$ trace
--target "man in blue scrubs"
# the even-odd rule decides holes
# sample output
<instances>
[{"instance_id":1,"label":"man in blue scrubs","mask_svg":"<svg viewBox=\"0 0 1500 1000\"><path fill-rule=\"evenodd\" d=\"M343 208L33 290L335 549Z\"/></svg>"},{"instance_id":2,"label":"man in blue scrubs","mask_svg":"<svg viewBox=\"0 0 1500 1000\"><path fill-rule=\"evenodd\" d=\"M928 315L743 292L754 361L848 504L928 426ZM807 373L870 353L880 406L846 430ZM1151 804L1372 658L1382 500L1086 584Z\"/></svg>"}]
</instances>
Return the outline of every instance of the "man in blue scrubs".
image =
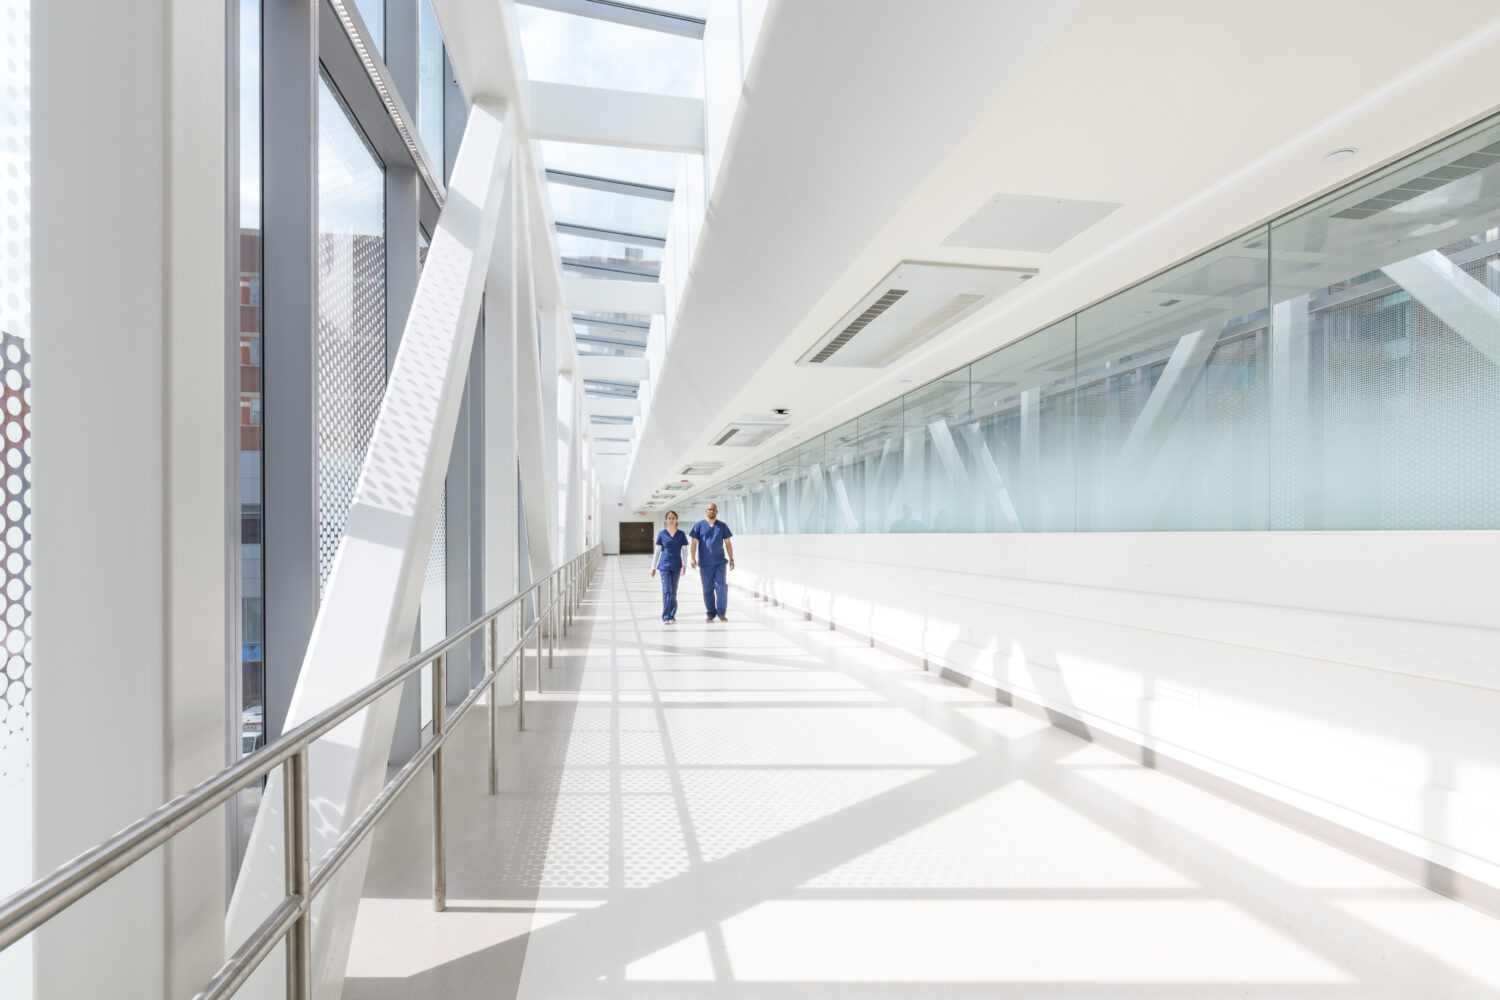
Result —
<instances>
[{"instance_id":1,"label":"man in blue scrubs","mask_svg":"<svg viewBox=\"0 0 1500 1000\"><path fill-rule=\"evenodd\" d=\"M690 533L692 565L700 569L708 621L727 621L727 571L734 567L732 535L728 525L717 519L717 506L710 502L705 511L706 517L695 524Z\"/></svg>"}]
</instances>

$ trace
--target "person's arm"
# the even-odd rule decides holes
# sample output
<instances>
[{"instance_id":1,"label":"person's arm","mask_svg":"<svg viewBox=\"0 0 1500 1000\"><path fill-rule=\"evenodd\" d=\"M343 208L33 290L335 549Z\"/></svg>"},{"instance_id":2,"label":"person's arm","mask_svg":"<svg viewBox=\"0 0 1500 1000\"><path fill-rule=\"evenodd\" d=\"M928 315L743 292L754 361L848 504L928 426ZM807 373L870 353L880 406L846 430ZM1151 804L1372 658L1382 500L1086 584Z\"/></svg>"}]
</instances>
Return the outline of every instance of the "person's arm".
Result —
<instances>
[{"instance_id":1,"label":"person's arm","mask_svg":"<svg viewBox=\"0 0 1500 1000\"><path fill-rule=\"evenodd\" d=\"M690 555L693 568L697 568L698 539L695 528L695 532L691 537L691 548Z\"/></svg>"},{"instance_id":2,"label":"person's arm","mask_svg":"<svg viewBox=\"0 0 1500 1000\"><path fill-rule=\"evenodd\" d=\"M661 539L659 534L654 549L650 573L650 577L656 576L656 568L660 560L660 556L664 550Z\"/></svg>"},{"instance_id":3,"label":"person's arm","mask_svg":"<svg viewBox=\"0 0 1500 1000\"><path fill-rule=\"evenodd\" d=\"M725 547L728 559L730 569L733 569L734 565L734 553L731 539L725 538Z\"/></svg>"}]
</instances>

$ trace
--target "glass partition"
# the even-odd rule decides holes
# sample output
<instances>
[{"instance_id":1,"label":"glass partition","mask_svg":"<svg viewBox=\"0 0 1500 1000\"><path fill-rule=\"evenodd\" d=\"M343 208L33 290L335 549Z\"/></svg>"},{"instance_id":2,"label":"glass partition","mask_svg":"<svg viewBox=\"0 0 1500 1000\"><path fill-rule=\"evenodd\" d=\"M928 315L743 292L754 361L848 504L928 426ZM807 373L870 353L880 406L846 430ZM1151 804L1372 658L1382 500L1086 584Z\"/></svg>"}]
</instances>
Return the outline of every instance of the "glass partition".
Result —
<instances>
[{"instance_id":1,"label":"glass partition","mask_svg":"<svg viewBox=\"0 0 1500 1000\"><path fill-rule=\"evenodd\" d=\"M903 399L898 399L858 419L858 451L863 470L862 480L864 496L862 506L866 523L865 531L874 532L911 530L905 527L898 527L903 518L911 518L910 508L904 511L898 488L902 474Z\"/></svg>"},{"instance_id":2,"label":"glass partition","mask_svg":"<svg viewBox=\"0 0 1500 1000\"><path fill-rule=\"evenodd\" d=\"M1080 530L1251 530L1265 528L1266 406L1268 382L1266 347L1268 265L1264 230L1237 239L1084 311L1077 316L1076 426L1078 453L1078 516Z\"/></svg>"},{"instance_id":3,"label":"glass partition","mask_svg":"<svg viewBox=\"0 0 1500 1000\"><path fill-rule=\"evenodd\" d=\"M972 463L972 530L990 532L1013 531L1070 531L1075 529L1075 395L1072 382L1075 367L1076 321L1072 317L1020 341L1011 348L981 359L970 366L971 418L962 431Z\"/></svg>"},{"instance_id":4,"label":"glass partition","mask_svg":"<svg viewBox=\"0 0 1500 1000\"><path fill-rule=\"evenodd\" d=\"M712 488L717 494L749 489L752 531L774 532L1184 531L1500 529L1500 126L1492 121L1462 133L1055 323Z\"/></svg>"}]
</instances>

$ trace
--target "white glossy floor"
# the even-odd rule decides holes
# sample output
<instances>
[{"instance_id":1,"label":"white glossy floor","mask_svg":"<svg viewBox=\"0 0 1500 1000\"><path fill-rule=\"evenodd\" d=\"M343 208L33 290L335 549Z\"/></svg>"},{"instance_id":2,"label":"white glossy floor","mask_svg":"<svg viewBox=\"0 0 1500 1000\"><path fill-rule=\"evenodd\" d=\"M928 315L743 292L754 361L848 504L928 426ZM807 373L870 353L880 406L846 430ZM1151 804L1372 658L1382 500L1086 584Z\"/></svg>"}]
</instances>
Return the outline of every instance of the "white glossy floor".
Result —
<instances>
[{"instance_id":1,"label":"white glossy floor","mask_svg":"<svg viewBox=\"0 0 1500 1000\"><path fill-rule=\"evenodd\" d=\"M547 680L554 692L528 700L528 733L508 741L503 795L484 795L484 722L466 724L447 787L451 804L450 911L431 912L428 790L416 789L379 831L344 994L351 1000L382 998L981 998L1434 998L1500 996L1500 922L1174 779L1141 767L788 612L731 592L729 624L704 625L697 600L684 600L678 626L663 626L646 557L607 558L576 625Z\"/></svg>"}]
</instances>

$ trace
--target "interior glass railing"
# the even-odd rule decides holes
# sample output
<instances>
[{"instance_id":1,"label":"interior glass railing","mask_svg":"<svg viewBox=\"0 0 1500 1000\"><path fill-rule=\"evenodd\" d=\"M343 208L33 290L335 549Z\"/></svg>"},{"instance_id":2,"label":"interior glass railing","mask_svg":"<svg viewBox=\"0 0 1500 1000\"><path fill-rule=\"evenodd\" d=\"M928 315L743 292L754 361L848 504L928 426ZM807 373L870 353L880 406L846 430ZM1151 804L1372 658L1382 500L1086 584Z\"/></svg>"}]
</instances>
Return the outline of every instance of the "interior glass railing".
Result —
<instances>
[{"instance_id":1,"label":"interior glass railing","mask_svg":"<svg viewBox=\"0 0 1500 1000\"><path fill-rule=\"evenodd\" d=\"M499 699L492 695L501 672L512 659L516 659L517 726L524 730L527 647L533 643L537 692L543 691L543 673L554 663L557 639L568 632L601 556L601 547L596 545L364 688L184 793L0 903L0 950L9 947L167 841L279 767L286 767L284 818L287 890L282 901L197 993L197 1000L232 997L281 941L286 943L287 995L290 1000L311 998L311 903L425 766L431 766L433 785L433 901L435 910L446 909L446 864L443 756L446 738L488 692L489 794L499 794ZM415 677L429 664L434 706L431 737L390 780L321 859L310 858L309 833L308 755L312 743ZM444 712L448 651L483 632L486 674L460 704ZM518 614L514 640L502 651L499 616L534 598L535 617L528 623Z\"/></svg>"}]
</instances>

